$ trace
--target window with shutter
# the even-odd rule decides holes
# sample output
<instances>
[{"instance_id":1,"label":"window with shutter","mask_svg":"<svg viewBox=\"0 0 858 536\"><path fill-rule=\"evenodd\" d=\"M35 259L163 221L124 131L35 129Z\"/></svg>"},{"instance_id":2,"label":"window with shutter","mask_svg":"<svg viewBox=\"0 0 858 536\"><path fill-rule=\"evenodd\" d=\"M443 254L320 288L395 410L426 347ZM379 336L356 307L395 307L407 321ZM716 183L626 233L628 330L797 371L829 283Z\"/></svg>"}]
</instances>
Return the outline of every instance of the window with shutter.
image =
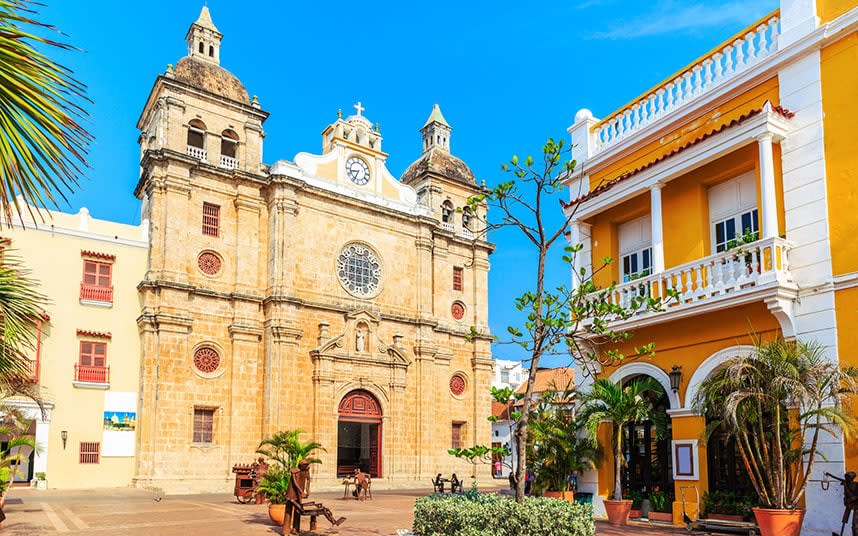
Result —
<instances>
[{"instance_id":1,"label":"window with shutter","mask_svg":"<svg viewBox=\"0 0 858 536\"><path fill-rule=\"evenodd\" d=\"M100 442L80 442L79 457L79 464L98 464L100 460Z\"/></svg>"},{"instance_id":2,"label":"window with shutter","mask_svg":"<svg viewBox=\"0 0 858 536\"><path fill-rule=\"evenodd\" d=\"M202 234L210 236L219 236L219 205L208 203L203 203Z\"/></svg>"},{"instance_id":3,"label":"window with shutter","mask_svg":"<svg viewBox=\"0 0 858 536\"><path fill-rule=\"evenodd\" d=\"M458 291L463 291L463 268L459 267L453 267L453 290Z\"/></svg>"}]
</instances>

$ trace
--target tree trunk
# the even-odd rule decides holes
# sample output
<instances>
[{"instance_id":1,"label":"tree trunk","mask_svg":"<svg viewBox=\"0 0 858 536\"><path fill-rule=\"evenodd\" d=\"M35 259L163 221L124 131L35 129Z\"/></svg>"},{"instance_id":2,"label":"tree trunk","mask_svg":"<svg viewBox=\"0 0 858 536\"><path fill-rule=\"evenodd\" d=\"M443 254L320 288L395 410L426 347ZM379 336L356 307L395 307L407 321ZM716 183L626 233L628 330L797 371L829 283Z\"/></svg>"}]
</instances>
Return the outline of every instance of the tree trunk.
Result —
<instances>
[{"instance_id":1,"label":"tree trunk","mask_svg":"<svg viewBox=\"0 0 858 536\"><path fill-rule=\"evenodd\" d=\"M615 483L613 500L622 500L622 487L621 480L622 458L622 447L621 434L622 432L621 427L614 426L613 432L615 435L614 441L615 445Z\"/></svg>"}]
</instances>

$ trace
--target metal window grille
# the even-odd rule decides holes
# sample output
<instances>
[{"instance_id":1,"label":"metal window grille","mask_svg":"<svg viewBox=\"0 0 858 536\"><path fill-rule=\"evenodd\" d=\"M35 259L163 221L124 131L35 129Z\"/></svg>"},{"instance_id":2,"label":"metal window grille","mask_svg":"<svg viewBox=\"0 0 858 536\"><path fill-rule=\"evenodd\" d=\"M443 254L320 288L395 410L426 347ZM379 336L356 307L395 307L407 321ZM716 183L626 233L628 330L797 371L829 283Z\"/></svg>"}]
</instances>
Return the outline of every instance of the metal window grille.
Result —
<instances>
[{"instance_id":1,"label":"metal window grille","mask_svg":"<svg viewBox=\"0 0 858 536\"><path fill-rule=\"evenodd\" d=\"M463 268L459 267L453 267L453 290L458 291L463 291Z\"/></svg>"},{"instance_id":2,"label":"metal window grille","mask_svg":"<svg viewBox=\"0 0 858 536\"><path fill-rule=\"evenodd\" d=\"M80 442L79 459L79 464L98 464L100 461L100 442Z\"/></svg>"},{"instance_id":3,"label":"metal window grille","mask_svg":"<svg viewBox=\"0 0 858 536\"><path fill-rule=\"evenodd\" d=\"M213 443L213 425L214 409L196 408L194 410L193 437L193 443Z\"/></svg>"},{"instance_id":4,"label":"metal window grille","mask_svg":"<svg viewBox=\"0 0 858 536\"><path fill-rule=\"evenodd\" d=\"M219 212L220 206L208 203L203 203L202 234L210 236L219 236Z\"/></svg>"}]
</instances>

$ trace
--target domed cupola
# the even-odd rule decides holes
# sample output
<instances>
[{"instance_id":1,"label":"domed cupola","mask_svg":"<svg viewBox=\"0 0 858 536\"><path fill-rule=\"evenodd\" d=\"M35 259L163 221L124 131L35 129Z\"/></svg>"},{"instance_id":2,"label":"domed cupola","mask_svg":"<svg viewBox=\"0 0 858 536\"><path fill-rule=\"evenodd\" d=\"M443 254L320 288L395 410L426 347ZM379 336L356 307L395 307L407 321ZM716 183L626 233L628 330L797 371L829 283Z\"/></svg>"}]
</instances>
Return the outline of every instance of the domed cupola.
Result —
<instances>
[{"instance_id":1,"label":"domed cupola","mask_svg":"<svg viewBox=\"0 0 858 536\"><path fill-rule=\"evenodd\" d=\"M423 153L419 159L411 164L402 176L401 182L410 185L427 174L439 175L451 179L470 184L475 184L475 178L469 167L460 159L450 154L450 145L452 128L445 119L438 104L435 104L424 126L420 129L423 145Z\"/></svg>"}]
</instances>

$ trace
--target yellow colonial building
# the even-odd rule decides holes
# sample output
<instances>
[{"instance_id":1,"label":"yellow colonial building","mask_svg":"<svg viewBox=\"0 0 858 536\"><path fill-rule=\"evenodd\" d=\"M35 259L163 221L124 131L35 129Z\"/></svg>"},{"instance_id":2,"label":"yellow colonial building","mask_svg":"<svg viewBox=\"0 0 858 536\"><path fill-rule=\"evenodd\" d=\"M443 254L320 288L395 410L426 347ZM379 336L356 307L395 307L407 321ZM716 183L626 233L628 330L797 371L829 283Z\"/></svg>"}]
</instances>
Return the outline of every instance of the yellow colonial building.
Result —
<instances>
[{"instance_id":1,"label":"yellow colonial building","mask_svg":"<svg viewBox=\"0 0 858 536\"><path fill-rule=\"evenodd\" d=\"M481 191L468 167L451 153L451 128L436 105L421 130L423 155L397 180L387 168L382 135L358 102L352 115L337 114L321 133L321 154L301 153L268 166L263 162L263 125L268 115L237 79L220 65L221 36L205 7L186 35L188 54L156 80L140 117L141 175L135 191L149 226L148 264L138 286L142 308L136 316L141 346L140 390L135 484L173 491L224 491L232 488L232 464L250 461L260 440L280 430L299 429L326 448L315 479L323 487L359 467L373 475L378 486L425 480L440 471L465 473L470 466L447 455L448 448L483 442L489 437L490 387L494 373L488 333L487 274L493 245L484 240L478 221L485 216L485 206L473 215L465 200ZM472 325L482 336L468 337Z\"/></svg>"},{"instance_id":2,"label":"yellow colonial building","mask_svg":"<svg viewBox=\"0 0 858 536\"><path fill-rule=\"evenodd\" d=\"M76 215L43 210L44 221L36 215L35 222L24 207L24 221L2 231L6 245L22 258L26 267L40 284L39 291L51 300L41 320L37 344L31 363L31 381L38 385L47 405L44 416L33 402L14 399L4 401L4 405L16 407L33 420L32 431L40 448L32 456L16 481L30 481L39 473L46 473L48 487L64 488L128 486L135 473L135 444L140 362L140 339L134 321L141 308L136 286L145 274L148 249L148 222L135 226L94 219L84 207Z\"/></svg>"},{"instance_id":3,"label":"yellow colonial building","mask_svg":"<svg viewBox=\"0 0 858 536\"><path fill-rule=\"evenodd\" d=\"M615 259L609 270L595 275L600 285L619 283L611 299L627 304L639 291L663 296L665 288L677 288L681 298L663 311L637 315L612 327L634 332L628 346L656 342L656 357L604 369L599 374L619 383L644 374L657 379L664 388L661 399L652 401L670 416L668 436L658 439L649 423L627 429L625 487L641 492L674 491L674 522L681 521L679 498L683 487L693 500L694 490L740 490L748 485L731 444L717 435L707 443L700 437L706 421L690 407L700 382L728 358L749 349L753 334L767 340L777 336L820 341L831 359L845 365L858 365L854 352L858 312L858 244L855 240L858 161L854 133L858 125L858 3L854 0L781 0L780 9L761 19L619 109L598 120L589 110L579 110L569 130L580 172L568 180L571 201L578 201L570 241L585 245L576 268L591 268L607 256ZM838 473L858 467L858 449L841 438L826 436L822 449L828 460L816 464L807 492L806 534L829 534L839 528L839 518L830 512L841 503L839 487L823 492L818 482L824 471ZM609 459L585 479L580 489L597 493L597 512L612 488L613 466ZM589 382L581 375L582 389Z\"/></svg>"}]
</instances>

